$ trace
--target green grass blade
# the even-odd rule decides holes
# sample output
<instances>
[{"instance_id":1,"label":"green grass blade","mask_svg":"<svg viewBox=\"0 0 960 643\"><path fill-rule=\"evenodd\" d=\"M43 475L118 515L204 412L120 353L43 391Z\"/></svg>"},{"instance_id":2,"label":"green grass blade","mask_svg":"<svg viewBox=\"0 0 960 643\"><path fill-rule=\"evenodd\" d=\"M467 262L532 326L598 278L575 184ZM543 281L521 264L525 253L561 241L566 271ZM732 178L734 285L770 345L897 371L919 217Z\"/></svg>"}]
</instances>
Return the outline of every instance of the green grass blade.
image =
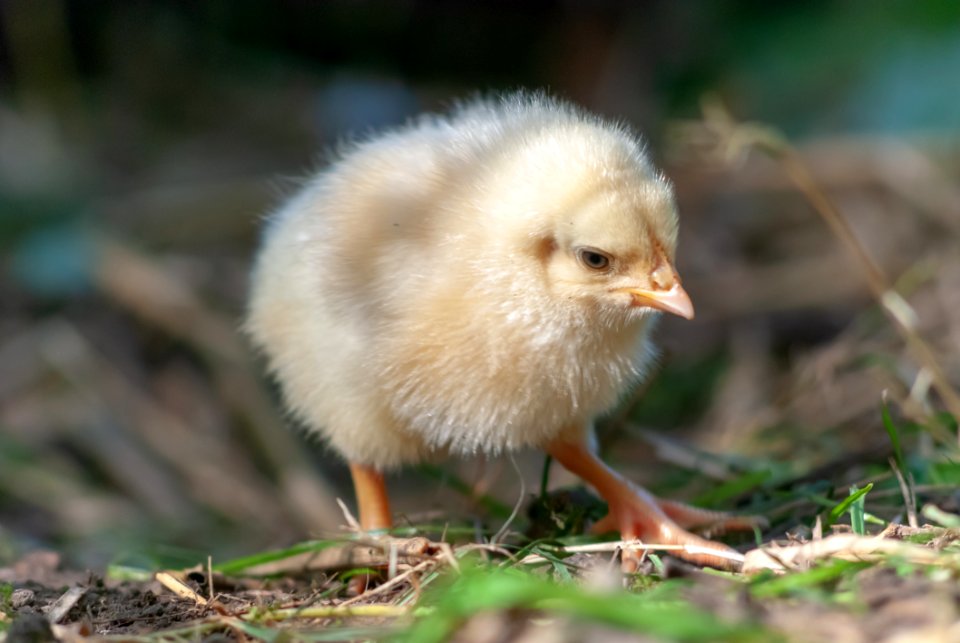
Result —
<instances>
[{"instance_id":1,"label":"green grass blade","mask_svg":"<svg viewBox=\"0 0 960 643\"><path fill-rule=\"evenodd\" d=\"M549 475L552 463L552 457L548 453L544 458L544 462L541 474L539 497L542 499L546 497L548 489Z\"/></svg>"},{"instance_id":2,"label":"green grass blade","mask_svg":"<svg viewBox=\"0 0 960 643\"><path fill-rule=\"evenodd\" d=\"M752 641L769 640L769 635L753 624L728 624L679 597L671 597L666 590L640 593L595 593L571 584L557 584L514 570L501 570L496 573L466 569L463 575L437 593L435 611L416 622L401 640L422 643L437 643L448 640L464 621L474 614L492 610L543 610L581 620L592 621L657 638L678 641Z\"/></svg>"},{"instance_id":3,"label":"green grass blade","mask_svg":"<svg viewBox=\"0 0 960 643\"><path fill-rule=\"evenodd\" d=\"M922 508L921 513L924 517L932 521L937 524L949 529L955 529L960 528L960 516L947 512L932 504L928 504Z\"/></svg>"},{"instance_id":4,"label":"green grass blade","mask_svg":"<svg viewBox=\"0 0 960 643\"><path fill-rule=\"evenodd\" d=\"M772 472L767 469L747 472L733 479L716 486L709 491L697 497L694 501L695 506L713 507L731 498L739 496L768 482L772 477Z\"/></svg>"},{"instance_id":5,"label":"green grass blade","mask_svg":"<svg viewBox=\"0 0 960 643\"><path fill-rule=\"evenodd\" d=\"M865 493L860 494L856 487L851 487L851 495L857 495L856 499L850 504L851 527L854 533L858 535L866 535L865 522Z\"/></svg>"},{"instance_id":6,"label":"green grass blade","mask_svg":"<svg viewBox=\"0 0 960 643\"><path fill-rule=\"evenodd\" d=\"M757 579L749 589L755 598L771 598L794 594L806 590L816 588L839 579L845 576L851 576L865 568L871 567L872 563L857 561L833 560L806 571L779 576L768 575Z\"/></svg>"},{"instance_id":7,"label":"green grass blade","mask_svg":"<svg viewBox=\"0 0 960 643\"><path fill-rule=\"evenodd\" d=\"M246 570L256 566L281 560L305 553L317 552L333 546L343 544L344 541L334 540L315 540L301 543L285 549L268 551L212 565L214 570L228 575L241 573Z\"/></svg>"},{"instance_id":8,"label":"green grass blade","mask_svg":"<svg viewBox=\"0 0 960 643\"><path fill-rule=\"evenodd\" d=\"M873 483L869 483L862 489L851 488L851 492L849 496L835 506L829 513L827 519L827 526L835 524L840 517L857 501L871 491L873 487ZM860 520L863 515L861 509Z\"/></svg>"},{"instance_id":9,"label":"green grass blade","mask_svg":"<svg viewBox=\"0 0 960 643\"><path fill-rule=\"evenodd\" d=\"M881 416L883 425L888 435L894 450L894 458L897 466L904 475L906 475L905 461L901 445L898 429L891 416L887 402L884 400L881 406Z\"/></svg>"}]
</instances>

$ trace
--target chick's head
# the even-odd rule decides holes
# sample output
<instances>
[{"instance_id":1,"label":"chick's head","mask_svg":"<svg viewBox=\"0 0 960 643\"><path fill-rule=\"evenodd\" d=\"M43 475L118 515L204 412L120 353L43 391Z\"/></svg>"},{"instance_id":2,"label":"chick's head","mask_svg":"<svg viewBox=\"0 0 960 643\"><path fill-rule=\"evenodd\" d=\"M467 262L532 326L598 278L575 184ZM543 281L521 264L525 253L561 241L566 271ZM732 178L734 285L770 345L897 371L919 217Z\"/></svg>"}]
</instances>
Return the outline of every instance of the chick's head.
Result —
<instances>
[{"instance_id":1,"label":"chick's head","mask_svg":"<svg viewBox=\"0 0 960 643\"><path fill-rule=\"evenodd\" d=\"M519 202L505 204L513 210L510 224L518 251L539 265L545 291L556 301L594 310L615 323L642 318L655 309L691 319L695 311L674 267L677 238L677 213L671 184L663 175L653 169L635 138L618 128L582 123L568 131L552 131L541 140L530 140L508 173L514 187L496 193L519 196Z\"/></svg>"}]
</instances>

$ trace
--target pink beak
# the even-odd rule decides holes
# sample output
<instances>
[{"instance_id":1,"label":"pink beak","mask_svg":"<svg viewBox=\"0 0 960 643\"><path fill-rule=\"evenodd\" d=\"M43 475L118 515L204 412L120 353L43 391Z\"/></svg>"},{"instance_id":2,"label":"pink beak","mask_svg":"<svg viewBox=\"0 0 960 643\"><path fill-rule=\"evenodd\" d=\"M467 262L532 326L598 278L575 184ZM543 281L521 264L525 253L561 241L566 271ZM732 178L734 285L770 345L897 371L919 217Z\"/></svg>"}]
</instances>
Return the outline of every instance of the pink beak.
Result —
<instances>
[{"instance_id":1,"label":"pink beak","mask_svg":"<svg viewBox=\"0 0 960 643\"><path fill-rule=\"evenodd\" d=\"M626 288L621 291L632 294L634 299L633 304L637 306L645 306L680 316L686 319L693 319L695 314L693 305L689 296L676 279L669 290L648 290L632 288Z\"/></svg>"}]
</instances>

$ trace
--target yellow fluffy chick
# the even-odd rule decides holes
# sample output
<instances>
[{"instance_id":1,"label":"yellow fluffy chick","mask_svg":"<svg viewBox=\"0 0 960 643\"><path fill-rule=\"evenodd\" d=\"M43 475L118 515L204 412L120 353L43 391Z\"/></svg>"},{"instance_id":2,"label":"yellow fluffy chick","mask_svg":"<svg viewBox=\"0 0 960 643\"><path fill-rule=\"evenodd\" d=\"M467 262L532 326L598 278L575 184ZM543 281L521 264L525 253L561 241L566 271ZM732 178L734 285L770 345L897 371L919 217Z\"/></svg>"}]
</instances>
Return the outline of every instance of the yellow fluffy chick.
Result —
<instances>
[{"instance_id":1,"label":"yellow fluffy chick","mask_svg":"<svg viewBox=\"0 0 960 643\"><path fill-rule=\"evenodd\" d=\"M673 266L678 221L671 185L650 163L637 139L624 127L607 123L563 102L535 94L469 102L448 117L424 116L411 125L351 146L282 207L270 221L254 270L247 328L280 383L289 409L350 462L364 528L388 528L391 518L382 471L450 454L497 453L531 446L541 448L597 489L611 507L600 527L620 530L624 538L687 546L681 555L696 562L727 568L737 567L738 553L685 531L707 522L737 529L750 522L657 499L606 467L590 449L592 423L644 374L653 354L649 334L659 310L693 318L693 307Z\"/></svg>"}]
</instances>

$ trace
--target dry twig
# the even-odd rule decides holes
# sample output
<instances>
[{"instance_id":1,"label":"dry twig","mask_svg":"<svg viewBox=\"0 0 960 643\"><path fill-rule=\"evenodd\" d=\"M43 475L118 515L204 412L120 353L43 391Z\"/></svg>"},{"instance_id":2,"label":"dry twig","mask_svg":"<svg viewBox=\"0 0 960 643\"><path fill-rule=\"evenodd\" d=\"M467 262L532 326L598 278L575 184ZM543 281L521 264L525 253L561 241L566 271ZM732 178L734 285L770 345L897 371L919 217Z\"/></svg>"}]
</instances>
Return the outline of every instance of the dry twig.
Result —
<instances>
[{"instance_id":1,"label":"dry twig","mask_svg":"<svg viewBox=\"0 0 960 643\"><path fill-rule=\"evenodd\" d=\"M158 582L173 593L185 599L194 601L198 605L203 606L208 604L208 601L172 574L168 572L159 572L154 576Z\"/></svg>"}]
</instances>

